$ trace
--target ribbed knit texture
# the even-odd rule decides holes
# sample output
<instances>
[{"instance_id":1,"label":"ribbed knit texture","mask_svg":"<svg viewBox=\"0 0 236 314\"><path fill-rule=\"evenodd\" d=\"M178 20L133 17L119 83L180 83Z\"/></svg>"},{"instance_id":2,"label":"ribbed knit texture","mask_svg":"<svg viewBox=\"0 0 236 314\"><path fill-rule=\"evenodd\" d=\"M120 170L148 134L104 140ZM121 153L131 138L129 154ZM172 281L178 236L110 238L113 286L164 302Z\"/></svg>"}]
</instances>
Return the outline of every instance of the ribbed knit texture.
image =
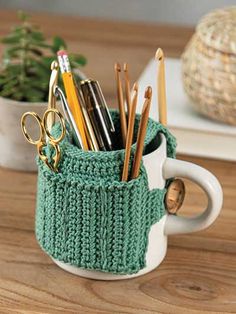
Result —
<instances>
[{"instance_id":1,"label":"ribbed knit texture","mask_svg":"<svg viewBox=\"0 0 236 314\"><path fill-rule=\"evenodd\" d=\"M39 160L38 188L36 218L36 237L41 247L53 258L86 269L100 270L120 274L133 274L145 267L145 254L147 249L148 235L151 226L162 218L165 213L163 200L166 190L153 189L149 191L146 170L142 164L138 179L127 182L120 182L123 166L124 150L118 150L110 152L84 152L70 143L67 138L61 143L62 156L59 168L59 173L53 173ZM153 151L158 132L164 133L167 139L168 146L167 153L169 157L174 157L176 144L172 135L161 125L149 119L145 144L145 152ZM119 122L117 112L111 113L119 135ZM139 116L137 116L135 130L137 131ZM116 136L117 144L120 136ZM135 144L132 149L133 156ZM53 131L58 132L58 127Z\"/></svg>"}]
</instances>

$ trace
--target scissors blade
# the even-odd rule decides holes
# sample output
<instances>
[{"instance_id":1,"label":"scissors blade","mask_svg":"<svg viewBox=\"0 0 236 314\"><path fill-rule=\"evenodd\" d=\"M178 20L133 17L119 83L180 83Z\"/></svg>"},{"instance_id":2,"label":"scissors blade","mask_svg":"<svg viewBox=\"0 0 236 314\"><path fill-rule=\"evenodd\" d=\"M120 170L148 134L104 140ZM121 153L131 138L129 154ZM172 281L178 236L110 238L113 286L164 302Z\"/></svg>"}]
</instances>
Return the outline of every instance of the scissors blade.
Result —
<instances>
[{"instance_id":1,"label":"scissors blade","mask_svg":"<svg viewBox=\"0 0 236 314\"><path fill-rule=\"evenodd\" d=\"M43 149L46 145L46 143L44 142L39 143L37 146L38 154L40 158L45 164L48 168L54 172L58 172L58 166L60 159L61 153L59 145L55 144L54 142L50 141L50 146L51 144L55 152L55 154L52 158L52 162L50 163L48 158Z\"/></svg>"}]
</instances>

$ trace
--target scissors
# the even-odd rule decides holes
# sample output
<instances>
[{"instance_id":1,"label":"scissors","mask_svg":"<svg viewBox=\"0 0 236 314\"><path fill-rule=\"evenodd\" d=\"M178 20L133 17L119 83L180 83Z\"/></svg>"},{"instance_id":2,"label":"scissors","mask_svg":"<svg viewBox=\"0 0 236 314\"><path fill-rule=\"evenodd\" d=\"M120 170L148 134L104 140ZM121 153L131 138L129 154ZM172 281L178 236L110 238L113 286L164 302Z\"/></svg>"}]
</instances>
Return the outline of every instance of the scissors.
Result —
<instances>
[{"instance_id":1,"label":"scissors","mask_svg":"<svg viewBox=\"0 0 236 314\"><path fill-rule=\"evenodd\" d=\"M38 153L40 158L49 168L55 172L57 172L57 169L61 154L59 144L63 139L65 137L66 131L65 121L62 115L56 108L56 99L55 90L58 80L59 66L57 61L53 61L51 65L51 74L49 84L48 107L44 114L42 120L37 113L33 112L27 112L22 116L21 121L21 126L23 134L28 142L32 144L36 145ZM35 140L30 135L26 127L26 121L27 117L33 117L36 121L39 127L39 138ZM55 117L58 116L61 127L61 132L59 136L55 137L51 134L51 130L55 122ZM48 143L54 148L54 154L52 158L52 162L50 162L46 154L44 149Z\"/></svg>"},{"instance_id":2,"label":"scissors","mask_svg":"<svg viewBox=\"0 0 236 314\"><path fill-rule=\"evenodd\" d=\"M60 149L59 144L63 139L65 137L66 131L65 121L61 113L55 108L51 108L46 110L44 114L42 120L37 113L33 112L28 112L24 113L21 119L21 126L23 134L28 142L34 145L36 145L39 156L42 161L47 165L49 169L55 172L58 172L58 164L60 160L61 153ZM26 121L27 117L33 117L37 122L39 126L39 136L36 140L31 137L27 130L26 125ZM58 116L61 127L61 131L58 137L54 137L49 130L49 116L53 114ZM52 162L50 162L46 154L44 149L47 145L47 144L51 145L55 152L52 158Z\"/></svg>"}]
</instances>

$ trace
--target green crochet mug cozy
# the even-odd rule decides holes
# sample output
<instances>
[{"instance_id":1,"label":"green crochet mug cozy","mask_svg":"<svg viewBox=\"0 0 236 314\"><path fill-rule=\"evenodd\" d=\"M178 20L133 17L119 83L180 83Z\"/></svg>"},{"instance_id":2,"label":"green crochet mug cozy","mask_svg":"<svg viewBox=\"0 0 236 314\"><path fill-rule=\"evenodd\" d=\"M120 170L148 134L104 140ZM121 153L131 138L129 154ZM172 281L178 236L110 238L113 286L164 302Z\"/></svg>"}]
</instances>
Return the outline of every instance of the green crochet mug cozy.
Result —
<instances>
[{"instance_id":1,"label":"green crochet mug cozy","mask_svg":"<svg viewBox=\"0 0 236 314\"><path fill-rule=\"evenodd\" d=\"M124 149L106 152L86 152L71 144L69 134L60 145L62 153L58 174L51 171L38 158L38 186L36 216L36 237L41 247L48 255L57 260L87 269L104 271L119 274L133 274L145 267L145 258L148 241L148 236L151 226L160 220L165 213L164 200L166 189L157 189L149 190L146 170L142 163L138 178L125 182L121 182L121 177L124 158ZM174 158L175 154L176 143L174 138L164 126L149 119L145 140L144 153L147 154L158 147L158 132L165 134L167 141L167 156ZM116 129L117 134L115 138L118 146L120 138L119 116L117 112L111 111L112 116ZM135 139L140 116L137 114L135 126ZM132 158L135 150L135 143L132 147ZM54 129L55 133L59 131L57 124Z\"/></svg>"}]
</instances>

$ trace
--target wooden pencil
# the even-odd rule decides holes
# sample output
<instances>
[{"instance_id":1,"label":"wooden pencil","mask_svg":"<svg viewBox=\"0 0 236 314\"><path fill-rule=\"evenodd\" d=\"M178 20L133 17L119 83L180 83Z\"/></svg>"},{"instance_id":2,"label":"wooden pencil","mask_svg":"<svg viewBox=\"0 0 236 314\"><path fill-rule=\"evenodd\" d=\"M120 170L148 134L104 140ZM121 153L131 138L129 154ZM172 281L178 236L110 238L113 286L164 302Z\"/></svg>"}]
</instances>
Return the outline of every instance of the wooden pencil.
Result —
<instances>
[{"instance_id":1,"label":"wooden pencil","mask_svg":"<svg viewBox=\"0 0 236 314\"><path fill-rule=\"evenodd\" d=\"M128 127L126 143L125 152L125 156L123 170L122 177L122 181L127 181L128 179L129 162L130 160L131 149L133 137L134 126L136 111L137 102L138 94L138 85L139 84L135 83L133 89L133 97L130 109L130 111L128 123Z\"/></svg>"},{"instance_id":2,"label":"wooden pencil","mask_svg":"<svg viewBox=\"0 0 236 314\"><path fill-rule=\"evenodd\" d=\"M147 125L149 116L150 106L151 104L152 90L150 86L146 88L145 95L145 101L142 110L138 131L136 147L133 163L131 178L134 179L138 177L142 158L143 151Z\"/></svg>"}]
</instances>

